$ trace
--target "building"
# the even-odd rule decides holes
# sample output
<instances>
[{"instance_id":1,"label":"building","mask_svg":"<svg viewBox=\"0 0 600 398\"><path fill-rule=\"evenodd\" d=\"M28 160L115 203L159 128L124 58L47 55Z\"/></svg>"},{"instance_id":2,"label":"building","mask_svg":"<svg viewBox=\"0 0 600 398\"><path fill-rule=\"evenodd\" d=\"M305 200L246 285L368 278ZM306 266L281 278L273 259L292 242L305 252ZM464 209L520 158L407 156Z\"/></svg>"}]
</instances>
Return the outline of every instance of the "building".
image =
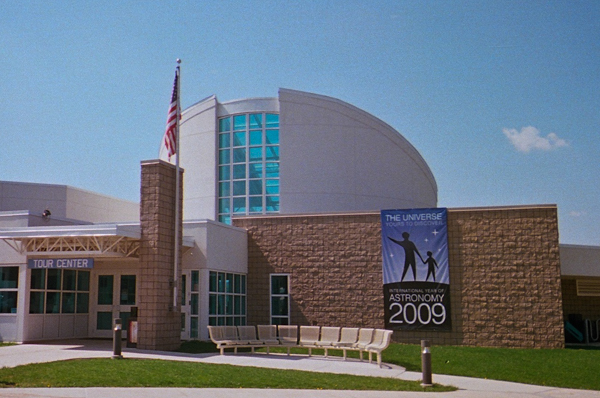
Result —
<instances>
[{"instance_id":1,"label":"building","mask_svg":"<svg viewBox=\"0 0 600 398\"><path fill-rule=\"evenodd\" d=\"M437 184L428 166L415 148L394 129L377 118L338 99L281 88L278 98L247 99L220 103L214 95L183 111L181 123L181 165L184 171L181 255L177 271L174 266L175 194L175 168L164 160L142 161L141 204L130 203L70 187L10 182L0 182L0 338L9 342L80 337L110 337L113 318L122 317L125 326L138 309L138 346L151 349L171 349L182 339L206 339L208 324L245 324L284 323L371 327L383 327L382 259L380 209L416 209L437 207ZM600 248L559 245L557 208L553 204L448 210L448 234L452 329L447 331L398 331L393 339L410 343L426 337L437 344L526 347L563 347L565 340L564 321L580 331L581 337L567 326L567 338L585 337L594 339L600 314Z\"/></svg>"}]
</instances>

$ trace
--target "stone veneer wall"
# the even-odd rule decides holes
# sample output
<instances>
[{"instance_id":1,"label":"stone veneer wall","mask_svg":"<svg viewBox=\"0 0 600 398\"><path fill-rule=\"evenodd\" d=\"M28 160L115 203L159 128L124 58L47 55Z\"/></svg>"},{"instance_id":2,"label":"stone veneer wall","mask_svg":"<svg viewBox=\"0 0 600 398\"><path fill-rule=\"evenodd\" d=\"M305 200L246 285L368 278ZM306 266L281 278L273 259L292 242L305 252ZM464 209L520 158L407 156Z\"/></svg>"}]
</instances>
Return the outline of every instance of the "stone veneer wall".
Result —
<instances>
[{"instance_id":1,"label":"stone veneer wall","mask_svg":"<svg viewBox=\"0 0 600 398\"><path fill-rule=\"evenodd\" d=\"M176 168L171 164L158 160L142 162L140 219L141 225L140 265L138 316L138 349L169 350L177 349L180 345L181 322L180 299L176 300L179 306L173 310L174 244L175 216ZM179 221L180 232L182 227L181 214Z\"/></svg>"},{"instance_id":2,"label":"stone veneer wall","mask_svg":"<svg viewBox=\"0 0 600 398\"><path fill-rule=\"evenodd\" d=\"M435 345L454 345L557 348L564 346L557 216L556 206L534 206L528 207L449 209L448 221L452 324L451 332L395 331L394 342L419 343L421 339L429 339ZM248 324L270 324L269 273L290 273L291 323L296 324L333 326L384 327L382 284L381 232L379 212L366 214L348 214L250 217L234 219L234 225L248 229Z\"/></svg>"}]
</instances>

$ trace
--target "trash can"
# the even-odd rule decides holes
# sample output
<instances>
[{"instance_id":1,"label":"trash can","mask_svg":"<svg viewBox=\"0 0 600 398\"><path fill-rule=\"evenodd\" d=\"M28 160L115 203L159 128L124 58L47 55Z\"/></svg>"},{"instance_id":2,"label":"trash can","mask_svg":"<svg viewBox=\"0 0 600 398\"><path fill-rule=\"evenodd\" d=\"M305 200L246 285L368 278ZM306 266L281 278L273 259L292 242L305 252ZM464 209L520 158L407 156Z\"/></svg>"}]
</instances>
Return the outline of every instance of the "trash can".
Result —
<instances>
[{"instance_id":1,"label":"trash can","mask_svg":"<svg viewBox=\"0 0 600 398\"><path fill-rule=\"evenodd\" d=\"M127 334L127 348L137 348L138 319L138 307L131 307L130 315L128 323Z\"/></svg>"}]
</instances>

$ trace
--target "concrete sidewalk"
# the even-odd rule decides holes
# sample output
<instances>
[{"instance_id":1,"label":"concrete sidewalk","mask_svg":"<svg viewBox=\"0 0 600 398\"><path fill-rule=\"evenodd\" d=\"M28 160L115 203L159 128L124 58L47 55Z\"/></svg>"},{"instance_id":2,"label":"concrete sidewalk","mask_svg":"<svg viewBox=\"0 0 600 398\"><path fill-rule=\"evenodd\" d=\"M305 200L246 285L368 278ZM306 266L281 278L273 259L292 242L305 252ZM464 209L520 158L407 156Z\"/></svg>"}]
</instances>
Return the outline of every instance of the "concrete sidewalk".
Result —
<instances>
[{"instance_id":1,"label":"concrete sidewalk","mask_svg":"<svg viewBox=\"0 0 600 398\"><path fill-rule=\"evenodd\" d=\"M251 398L311 397L324 398L427 397L431 396L442 397L530 398L535 397L557 398L568 397L600 398L600 391L574 390L537 386L515 383L442 375L433 375L434 383L457 386L459 391L444 393L357 391L241 389L142 388L48 388L0 389L0 397L23 397L122 398L138 397L161 398L177 398L203 396L216 397ZM406 380L421 380L421 373L409 372L398 366L385 364L381 369L375 364L353 360L344 361L340 358L313 357L275 354L268 355L264 354L227 354L222 356L217 354L190 354L123 349L123 355L127 358L139 358L223 364L309 371L396 378ZM112 342L107 340L72 340L67 341L39 344L27 344L0 348L0 367L11 367L32 363L38 363L79 358L112 357Z\"/></svg>"}]
</instances>

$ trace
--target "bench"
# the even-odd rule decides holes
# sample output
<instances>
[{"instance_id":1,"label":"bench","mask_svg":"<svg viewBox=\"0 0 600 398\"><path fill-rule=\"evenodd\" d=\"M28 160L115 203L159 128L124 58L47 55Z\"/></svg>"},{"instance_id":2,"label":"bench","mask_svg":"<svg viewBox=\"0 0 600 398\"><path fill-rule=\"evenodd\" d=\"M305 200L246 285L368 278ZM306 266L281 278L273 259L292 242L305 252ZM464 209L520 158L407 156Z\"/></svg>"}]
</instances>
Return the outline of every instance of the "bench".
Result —
<instances>
[{"instance_id":1,"label":"bench","mask_svg":"<svg viewBox=\"0 0 600 398\"><path fill-rule=\"evenodd\" d=\"M265 347L268 355L270 347L286 347L289 356L291 347L300 347L308 349L308 355L312 356L312 348L319 348L324 350L324 356L328 358L328 351L334 349L343 351L343 360L347 360L347 351L358 351L360 360L363 361L363 353L368 353L369 363L373 360L372 356L376 353L377 363L381 368L381 354L389 345L393 331L383 329L346 327L334 327L283 325L259 325L255 326L208 326L210 339L217 346L222 356L225 349L233 349L236 354L238 348L250 348L253 354L255 348Z\"/></svg>"}]
</instances>

